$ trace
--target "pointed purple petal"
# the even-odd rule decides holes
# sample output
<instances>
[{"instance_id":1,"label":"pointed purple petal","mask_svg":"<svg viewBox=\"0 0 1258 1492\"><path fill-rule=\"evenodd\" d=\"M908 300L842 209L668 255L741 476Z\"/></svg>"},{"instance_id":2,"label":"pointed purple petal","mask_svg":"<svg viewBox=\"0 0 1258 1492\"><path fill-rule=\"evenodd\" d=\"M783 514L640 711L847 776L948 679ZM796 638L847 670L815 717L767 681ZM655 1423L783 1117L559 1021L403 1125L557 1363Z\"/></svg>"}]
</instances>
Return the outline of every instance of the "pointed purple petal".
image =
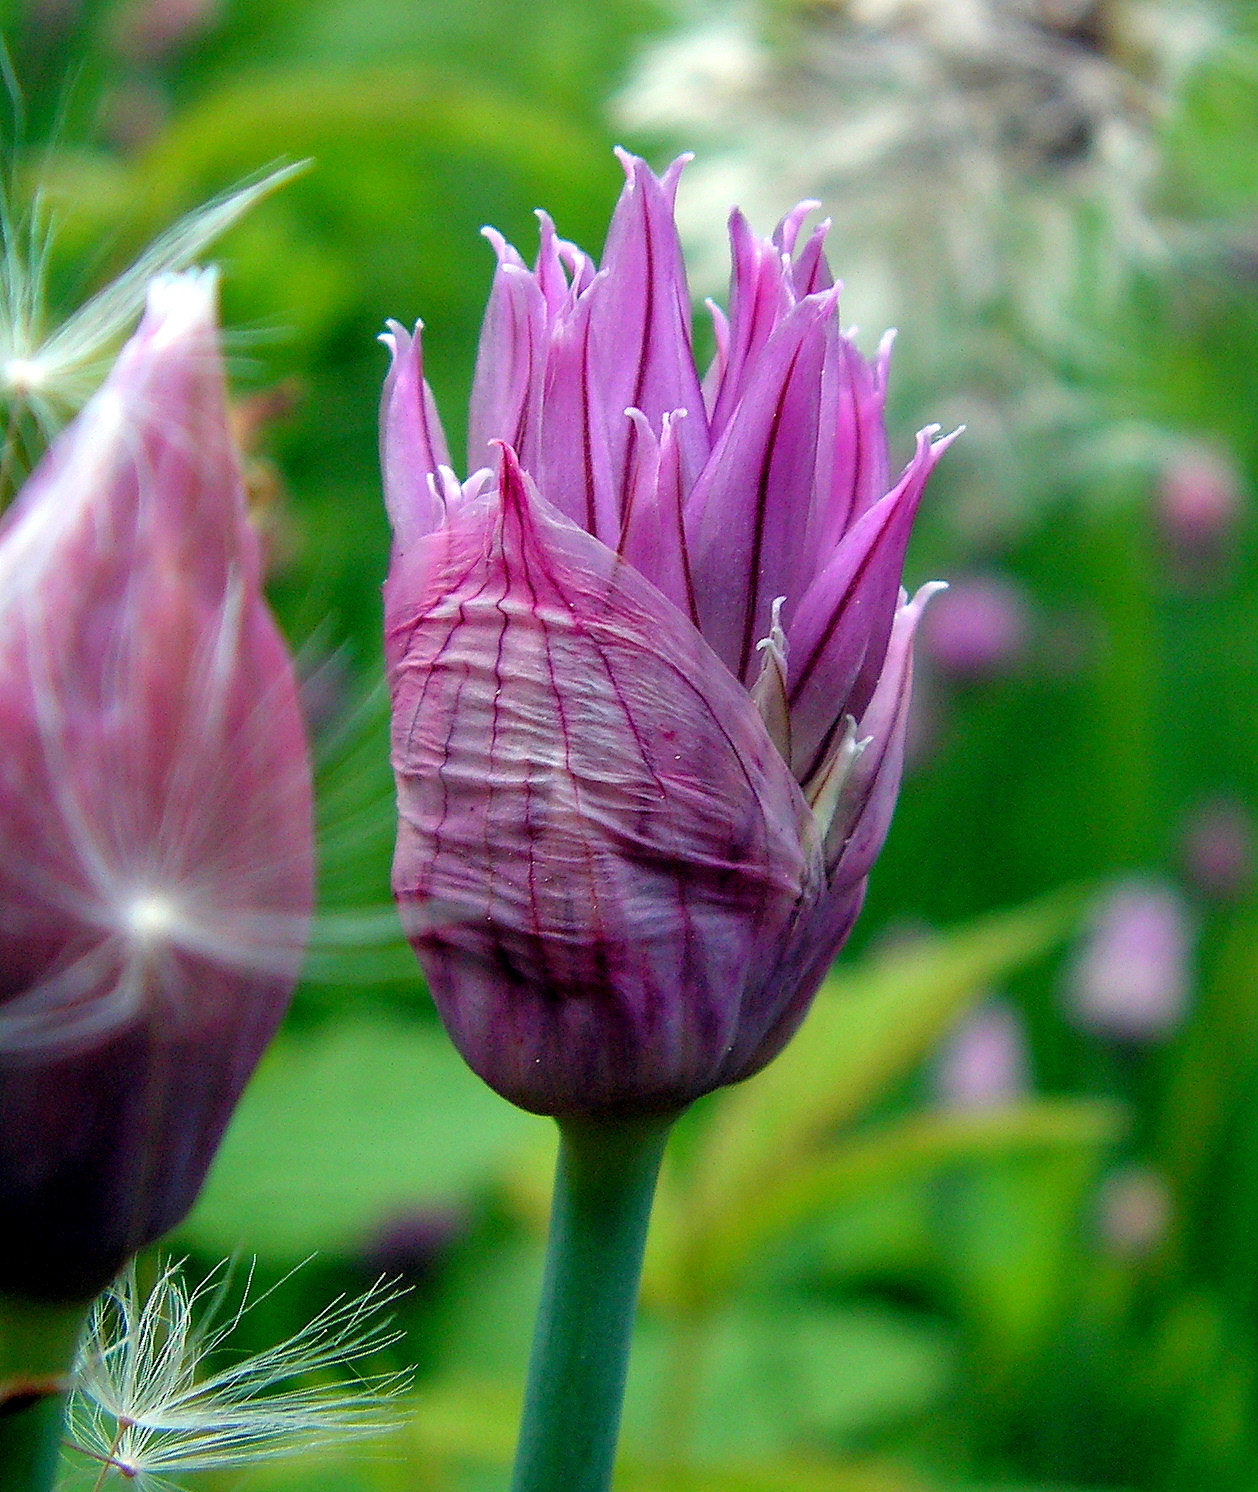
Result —
<instances>
[{"instance_id":1,"label":"pointed purple petal","mask_svg":"<svg viewBox=\"0 0 1258 1492\"><path fill-rule=\"evenodd\" d=\"M821 206L820 201L813 199L809 199L800 202L779 221L772 237L773 245L788 258L793 258L800 229L807 215Z\"/></svg>"},{"instance_id":2,"label":"pointed purple petal","mask_svg":"<svg viewBox=\"0 0 1258 1492\"><path fill-rule=\"evenodd\" d=\"M559 511L610 547L616 546L622 526L621 502L628 469L613 469L612 432L631 429L630 419L621 411L611 412L602 400L592 368L595 359L591 315L601 277L590 294L579 298L570 314L560 318L551 326L540 436L531 465L520 451L521 460L534 475L544 495Z\"/></svg>"},{"instance_id":3,"label":"pointed purple petal","mask_svg":"<svg viewBox=\"0 0 1258 1492\"><path fill-rule=\"evenodd\" d=\"M569 241L560 239L558 243L558 251L568 271L570 279L570 302L588 289L596 275L596 265L590 256Z\"/></svg>"},{"instance_id":4,"label":"pointed purple petal","mask_svg":"<svg viewBox=\"0 0 1258 1492\"><path fill-rule=\"evenodd\" d=\"M441 520L441 511L433 500L429 480L440 466L449 464L448 449L433 397L423 375L421 341L422 323L417 323L413 337L395 320L379 339L391 351L392 363L384 384L381 413L381 457L386 505L397 543L407 544L431 531Z\"/></svg>"},{"instance_id":5,"label":"pointed purple petal","mask_svg":"<svg viewBox=\"0 0 1258 1492\"><path fill-rule=\"evenodd\" d=\"M913 598L897 610L882 672L870 703L860 721L859 734L870 742L855 763L826 843L826 857L831 869L831 885L838 890L854 887L868 876L888 833L899 791L913 675L912 647L917 625L930 598L944 587L935 581L921 587Z\"/></svg>"},{"instance_id":6,"label":"pointed purple petal","mask_svg":"<svg viewBox=\"0 0 1258 1492\"><path fill-rule=\"evenodd\" d=\"M629 412L636 426L631 465L631 483L619 553L658 589L693 622L695 605L689 568L682 512L682 481L680 448L676 433L678 424L688 416L686 411L677 411L665 416L660 442L656 442L644 415L637 410Z\"/></svg>"},{"instance_id":7,"label":"pointed purple petal","mask_svg":"<svg viewBox=\"0 0 1258 1492\"><path fill-rule=\"evenodd\" d=\"M706 459L710 448L705 411L691 347L689 291L673 214L677 178L688 157L675 161L661 180L638 158L618 151L627 180L611 221L598 281L590 288L597 396L607 410L641 409L656 430L665 414L681 407L691 412L680 432L685 479L692 482ZM623 483L630 436L628 422L609 422L609 444L612 466L618 485Z\"/></svg>"},{"instance_id":8,"label":"pointed purple petal","mask_svg":"<svg viewBox=\"0 0 1258 1492\"><path fill-rule=\"evenodd\" d=\"M933 427L919 434L916 454L897 486L861 518L836 549L828 565L805 594L787 628L794 769L800 782L807 782L821 766L836 729L848 713L860 719L881 668L897 604L902 568L912 522L931 471L952 437L930 443Z\"/></svg>"},{"instance_id":9,"label":"pointed purple petal","mask_svg":"<svg viewBox=\"0 0 1258 1492\"><path fill-rule=\"evenodd\" d=\"M822 426L830 435L819 442L814 504L809 520L811 546L816 553L828 556L865 510L884 496L888 488L888 449L881 396L874 373L847 336L837 335L828 347L821 388Z\"/></svg>"},{"instance_id":10,"label":"pointed purple petal","mask_svg":"<svg viewBox=\"0 0 1258 1492\"><path fill-rule=\"evenodd\" d=\"M559 250L559 242L554 223L549 214L539 208L535 213L539 224L539 249L534 268L534 277L541 291L549 316L554 316L562 309L569 297L569 282Z\"/></svg>"},{"instance_id":11,"label":"pointed purple petal","mask_svg":"<svg viewBox=\"0 0 1258 1492\"><path fill-rule=\"evenodd\" d=\"M797 298L829 289L834 281L824 254L824 241L830 226L830 220L825 220L814 229L803 249L796 253L796 247L799 233L805 218L822 204L815 200L807 200L800 203L783 218L774 231L772 243L790 262L790 280Z\"/></svg>"},{"instance_id":12,"label":"pointed purple petal","mask_svg":"<svg viewBox=\"0 0 1258 1492\"><path fill-rule=\"evenodd\" d=\"M710 421L728 361L730 334L729 321L721 307L709 298L704 302L711 318L715 347L714 355L702 382L702 389L706 413ZM717 436L714 430L713 439Z\"/></svg>"},{"instance_id":13,"label":"pointed purple petal","mask_svg":"<svg viewBox=\"0 0 1258 1492\"><path fill-rule=\"evenodd\" d=\"M740 210L730 215L731 277L728 347L722 356L719 384L715 385L712 400L711 435L715 444L727 427L744 394L750 369L758 369L760 353L795 301L779 248L755 236Z\"/></svg>"},{"instance_id":14,"label":"pointed purple petal","mask_svg":"<svg viewBox=\"0 0 1258 1492\"><path fill-rule=\"evenodd\" d=\"M738 1081L757 1072L780 1051L800 1025L818 988L855 923L864 900L868 874L886 836L898 792L911 683L913 634L924 605L938 586L923 586L913 601L900 609L895 622L884 675L860 727L861 736L872 738L853 770L840 820L829 840L827 857L832 866L828 889L800 915L793 932L764 976L759 1000L754 992L745 1000L739 1035L728 1060L725 1082ZM757 1023L753 1015L760 1009L771 1018Z\"/></svg>"},{"instance_id":15,"label":"pointed purple petal","mask_svg":"<svg viewBox=\"0 0 1258 1492\"><path fill-rule=\"evenodd\" d=\"M531 464L538 434L545 369L546 298L537 278L525 267L517 252L491 229L483 230L496 251L499 261L481 329L469 411L468 442L468 471L496 463L492 443L501 440L513 446Z\"/></svg>"},{"instance_id":16,"label":"pointed purple petal","mask_svg":"<svg viewBox=\"0 0 1258 1492\"><path fill-rule=\"evenodd\" d=\"M536 213L540 229L539 250L534 269L534 276L543 295L549 320L570 309L577 298L594 279L595 267L591 259L573 243L558 237L553 221L545 211L538 209Z\"/></svg>"},{"instance_id":17,"label":"pointed purple petal","mask_svg":"<svg viewBox=\"0 0 1258 1492\"><path fill-rule=\"evenodd\" d=\"M834 285L834 278L824 251L824 245L831 221L826 219L814 229L803 249L793 257L791 273L796 295L801 297L828 289Z\"/></svg>"},{"instance_id":18,"label":"pointed purple petal","mask_svg":"<svg viewBox=\"0 0 1258 1492\"><path fill-rule=\"evenodd\" d=\"M859 718L867 706L878 680L881 669L881 657L890 633L890 606L883 612L875 601L874 613L888 617L886 624L874 632L871 644L849 697L849 709ZM926 480L943 454L964 430L962 425L944 436L932 440L921 480ZM913 468L917 465L916 456L900 479L901 483L917 481ZM939 427L931 426L921 433L933 437ZM890 598L891 588L889 583L886 595Z\"/></svg>"},{"instance_id":19,"label":"pointed purple petal","mask_svg":"<svg viewBox=\"0 0 1258 1492\"><path fill-rule=\"evenodd\" d=\"M832 432L830 439L819 442L816 501L810 524L811 542L816 553L829 554L842 536L887 491L889 484L889 454L885 424L886 375L894 333L886 334L871 367L849 338L842 335L828 351L822 384L823 428Z\"/></svg>"},{"instance_id":20,"label":"pointed purple petal","mask_svg":"<svg viewBox=\"0 0 1258 1492\"><path fill-rule=\"evenodd\" d=\"M660 461L660 444L643 412L630 408L625 413L632 423L622 525L617 549L621 556L648 578L660 559L658 525L654 520Z\"/></svg>"},{"instance_id":21,"label":"pointed purple petal","mask_svg":"<svg viewBox=\"0 0 1258 1492\"><path fill-rule=\"evenodd\" d=\"M755 643L768 632L773 600L785 595L788 622L812 567L806 552L806 516L811 498L816 456L818 405L816 390L821 371L828 319L835 313L832 295L810 298L791 311L760 354L736 418L728 427L687 501L686 524L701 631L734 674L750 686L756 672Z\"/></svg>"}]
</instances>

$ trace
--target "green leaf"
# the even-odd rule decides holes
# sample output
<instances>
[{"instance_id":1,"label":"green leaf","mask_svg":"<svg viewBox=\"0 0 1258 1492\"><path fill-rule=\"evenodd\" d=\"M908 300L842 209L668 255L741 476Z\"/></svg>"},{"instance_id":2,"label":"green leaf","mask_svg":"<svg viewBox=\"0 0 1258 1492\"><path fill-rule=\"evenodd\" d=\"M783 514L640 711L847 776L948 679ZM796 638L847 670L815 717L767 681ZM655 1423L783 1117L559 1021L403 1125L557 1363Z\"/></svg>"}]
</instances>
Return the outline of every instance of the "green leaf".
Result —
<instances>
[{"instance_id":1,"label":"green leaf","mask_svg":"<svg viewBox=\"0 0 1258 1492\"><path fill-rule=\"evenodd\" d=\"M411 1401L408 1423L396 1436L378 1444L376 1455L358 1450L364 1475L373 1464L389 1464L395 1475L400 1471L423 1472L422 1487L465 1485L457 1476L458 1469L494 1468L505 1472L513 1457L521 1397L499 1381L455 1376L422 1388ZM793 1454L773 1458L741 1457L676 1465L645 1452L640 1446L626 1445L618 1458L615 1482L616 1492L926 1492L927 1484L906 1470L870 1459L836 1460ZM251 1472L243 1485L252 1488L313 1492L317 1484L304 1464ZM876 1351L887 1347L886 1337L867 1337ZM838 1346L851 1345L853 1338L844 1334Z\"/></svg>"},{"instance_id":2,"label":"green leaf","mask_svg":"<svg viewBox=\"0 0 1258 1492\"><path fill-rule=\"evenodd\" d=\"M917 1181L956 1166L988 1164L1039 1152L1094 1150L1115 1140L1122 1130L1122 1113L1113 1104L1049 1099L986 1112L914 1115L805 1159L731 1201L695 1241L694 1276L712 1298L731 1289L765 1245L812 1217L911 1181Z\"/></svg>"},{"instance_id":3,"label":"green leaf","mask_svg":"<svg viewBox=\"0 0 1258 1492\"><path fill-rule=\"evenodd\" d=\"M953 1390L957 1361L950 1333L939 1320L878 1304L829 1305L776 1291L741 1300L702 1323L698 1338L686 1339L672 1325L646 1315L640 1322L630 1370L623 1440L625 1454L676 1460L685 1451L710 1464L775 1458L804 1445L842 1449L915 1420L941 1405Z\"/></svg>"},{"instance_id":4,"label":"green leaf","mask_svg":"<svg viewBox=\"0 0 1258 1492\"><path fill-rule=\"evenodd\" d=\"M354 1252L383 1220L411 1208L455 1203L490 1178L512 1148L523 1144L538 1121L499 1099L469 1071L440 1030L404 1022L355 1018L314 1032L281 1038L266 1058L237 1112L199 1204L182 1232L188 1242L211 1251L301 1257L315 1251Z\"/></svg>"},{"instance_id":5,"label":"green leaf","mask_svg":"<svg viewBox=\"0 0 1258 1492\"><path fill-rule=\"evenodd\" d=\"M759 1462L679 1467L637 1465L629 1460L618 1468L617 1492L924 1492L928 1484L907 1470L871 1461L831 1464L792 1457Z\"/></svg>"},{"instance_id":6,"label":"green leaf","mask_svg":"<svg viewBox=\"0 0 1258 1492\"><path fill-rule=\"evenodd\" d=\"M937 1198L941 1272L949 1294L966 1322L972 1346L974 1370L990 1399L1015 1398L1024 1390L1028 1374L1040 1370L1078 1294L1080 1276L1092 1265L1091 1250L1080 1244L1089 1201L1093 1202L1102 1156L1096 1148L1080 1147L1008 1157L1006 1164L960 1174Z\"/></svg>"},{"instance_id":7,"label":"green leaf","mask_svg":"<svg viewBox=\"0 0 1258 1492\"><path fill-rule=\"evenodd\" d=\"M505 1385L499 1380L455 1377L425 1387L416 1395L414 1411L407 1433L415 1463L462 1462L507 1466L512 1459L522 1404L522 1378L516 1386Z\"/></svg>"},{"instance_id":8,"label":"green leaf","mask_svg":"<svg viewBox=\"0 0 1258 1492\"><path fill-rule=\"evenodd\" d=\"M442 1342L441 1365L444 1374L472 1379L491 1373L497 1382L513 1385L518 1395L522 1393L541 1289L544 1252L542 1238L516 1233L493 1236L476 1240L455 1259L445 1277L439 1331Z\"/></svg>"},{"instance_id":9,"label":"green leaf","mask_svg":"<svg viewBox=\"0 0 1258 1492\"><path fill-rule=\"evenodd\" d=\"M619 1489L728 1488L732 1492L793 1492L909 1492L922 1484L890 1467L797 1458L767 1460L795 1441L863 1433L910 1417L939 1402L948 1391L954 1368L952 1346L937 1324L904 1318L885 1308L821 1308L774 1300L739 1309L716 1320L705 1350L701 1392L700 1464L673 1465L660 1454L657 1415L668 1378L669 1331L649 1319L643 1322L630 1371L630 1398L616 1483ZM523 1377L497 1372L492 1380L459 1371L418 1391L405 1434L409 1466L507 1466L513 1450Z\"/></svg>"},{"instance_id":10,"label":"green leaf","mask_svg":"<svg viewBox=\"0 0 1258 1492\"><path fill-rule=\"evenodd\" d=\"M302 236L318 236L333 260L320 259L314 281L337 259L348 270L371 268L392 294L406 291L412 303L396 305L397 315L413 316L422 271L422 295L436 334L439 309L472 309L476 320L493 257L476 242L485 212L511 205L504 231L518 231L528 216L516 203L544 195L581 229L603 217L620 175L601 137L551 110L501 95L465 76L412 65L342 71L271 70L240 74L184 111L136 164L130 223L162 224L213 185L278 158L312 157L317 169L286 205L296 214L292 250L300 251ZM353 289L375 301L382 286L353 278ZM298 301L294 327L306 324ZM284 286L270 285L272 296L283 295ZM285 214L276 212L268 220L278 225Z\"/></svg>"}]
</instances>

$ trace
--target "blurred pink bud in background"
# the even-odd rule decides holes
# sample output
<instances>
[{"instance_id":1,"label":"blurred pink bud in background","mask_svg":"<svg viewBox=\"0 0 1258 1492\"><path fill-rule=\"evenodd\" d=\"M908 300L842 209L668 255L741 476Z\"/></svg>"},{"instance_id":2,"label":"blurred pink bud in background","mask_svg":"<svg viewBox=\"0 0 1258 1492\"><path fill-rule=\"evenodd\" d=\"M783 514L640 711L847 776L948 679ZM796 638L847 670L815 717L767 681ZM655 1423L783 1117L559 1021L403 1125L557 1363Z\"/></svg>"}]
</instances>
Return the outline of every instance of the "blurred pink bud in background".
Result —
<instances>
[{"instance_id":1,"label":"blurred pink bud in background","mask_svg":"<svg viewBox=\"0 0 1258 1492\"><path fill-rule=\"evenodd\" d=\"M1136 1260L1147 1256L1165 1237L1172 1218L1172 1201L1166 1182L1159 1172L1150 1167L1133 1165L1111 1172L1102 1182L1097 1199L1097 1226L1102 1247L1114 1258L1126 1261Z\"/></svg>"},{"instance_id":2,"label":"blurred pink bud in background","mask_svg":"<svg viewBox=\"0 0 1258 1492\"><path fill-rule=\"evenodd\" d=\"M134 0L122 10L115 24L119 50L134 61L154 61L190 41L213 24L221 7L221 0Z\"/></svg>"},{"instance_id":3,"label":"blurred pink bud in background","mask_svg":"<svg viewBox=\"0 0 1258 1492\"><path fill-rule=\"evenodd\" d=\"M978 1110L1001 1107L1025 1095L1030 1089L1029 1061L1025 1031L1019 1013L1005 1001L992 1000L967 1014L946 1040L937 1058L936 1081L940 1101L945 1107L958 1110Z\"/></svg>"},{"instance_id":4,"label":"blurred pink bud in background","mask_svg":"<svg viewBox=\"0 0 1258 1492\"><path fill-rule=\"evenodd\" d=\"M1196 889L1206 896L1221 901L1234 901L1242 898L1252 885L1254 866L1253 816L1236 800L1220 798L1203 803L1189 815L1184 826L1180 852L1185 872Z\"/></svg>"},{"instance_id":5,"label":"blurred pink bud in background","mask_svg":"<svg viewBox=\"0 0 1258 1492\"><path fill-rule=\"evenodd\" d=\"M1187 444L1168 459L1161 472L1156 494L1156 510L1159 528L1171 560L1178 571L1187 578L1205 577L1227 559L1243 509L1243 498L1235 465L1220 452L1200 444Z\"/></svg>"},{"instance_id":6,"label":"blurred pink bud in background","mask_svg":"<svg viewBox=\"0 0 1258 1492\"><path fill-rule=\"evenodd\" d=\"M469 1224L468 1214L456 1206L418 1206L396 1213L384 1220L372 1234L362 1250L362 1261L373 1275L401 1281L412 1287L422 1287L432 1283L450 1252L466 1232Z\"/></svg>"},{"instance_id":7,"label":"blurred pink bud in background","mask_svg":"<svg viewBox=\"0 0 1258 1492\"><path fill-rule=\"evenodd\" d=\"M1015 581L995 575L981 575L951 581L949 588L936 599L922 621L921 638L923 653L940 673L962 681L979 681L1004 675L1014 670L1025 657L1030 631L1030 611L1024 589Z\"/></svg>"},{"instance_id":8,"label":"blurred pink bud in background","mask_svg":"<svg viewBox=\"0 0 1258 1492\"><path fill-rule=\"evenodd\" d=\"M1070 1005L1079 1024L1113 1039L1136 1042L1156 1039L1174 1031L1185 1014L1191 991L1191 931L1187 908L1179 891L1166 881L1133 877L1113 884L1094 904L1087 929L1070 970L1068 986Z\"/></svg>"}]
</instances>

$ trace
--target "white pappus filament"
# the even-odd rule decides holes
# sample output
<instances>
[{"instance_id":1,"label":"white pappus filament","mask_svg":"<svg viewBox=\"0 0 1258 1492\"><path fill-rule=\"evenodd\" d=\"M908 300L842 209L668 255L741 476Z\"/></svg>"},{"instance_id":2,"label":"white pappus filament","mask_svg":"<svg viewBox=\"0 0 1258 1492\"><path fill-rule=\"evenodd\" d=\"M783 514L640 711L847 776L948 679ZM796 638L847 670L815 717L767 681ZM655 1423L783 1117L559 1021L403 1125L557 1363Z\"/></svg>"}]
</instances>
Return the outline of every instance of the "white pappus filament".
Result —
<instances>
[{"instance_id":1,"label":"white pappus filament","mask_svg":"<svg viewBox=\"0 0 1258 1492\"><path fill-rule=\"evenodd\" d=\"M146 1293L139 1286L134 1265L96 1302L74 1371L67 1431L68 1449L98 1468L93 1492L118 1479L141 1490L172 1487L171 1474L224 1469L303 1452L343 1440L385 1433L397 1426L396 1398L410 1386L407 1372L357 1376L338 1382L316 1381L330 1370L347 1370L400 1339L388 1311L403 1292L382 1280L357 1299L338 1298L291 1338L262 1352L213 1366L243 1317L278 1287L250 1296L251 1270L238 1305L226 1307L232 1272L226 1264L190 1291L177 1264L167 1264Z\"/></svg>"}]
</instances>

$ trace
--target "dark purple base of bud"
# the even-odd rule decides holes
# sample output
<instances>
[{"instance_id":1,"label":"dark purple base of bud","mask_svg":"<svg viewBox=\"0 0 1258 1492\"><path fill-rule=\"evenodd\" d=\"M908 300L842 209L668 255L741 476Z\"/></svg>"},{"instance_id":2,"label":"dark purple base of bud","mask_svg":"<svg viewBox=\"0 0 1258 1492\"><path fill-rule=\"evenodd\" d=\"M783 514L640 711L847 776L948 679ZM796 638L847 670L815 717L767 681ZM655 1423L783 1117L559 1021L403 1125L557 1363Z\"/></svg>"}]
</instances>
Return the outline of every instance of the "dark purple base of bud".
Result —
<instances>
[{"instance_id":1,"label":"dark purple base of bud","mask_svg":"<svg viewBox=\"0 0 1258 1492\"><path fill-rule=\"evenodd\" d=\"M153 1017L85 1050L0 1066L0 1293L48 1302L86 1302L100 1292L138 1250L175 1227L190 1210L266 1034L250 1028L224 1000L224 1017L240 1024L235 1061L207 1060L204 1031L190 1031L183 1040L160 1034L161 1017ZM272 1026L278 1000L258 999Z\"/></svg>"}]
</instances>

